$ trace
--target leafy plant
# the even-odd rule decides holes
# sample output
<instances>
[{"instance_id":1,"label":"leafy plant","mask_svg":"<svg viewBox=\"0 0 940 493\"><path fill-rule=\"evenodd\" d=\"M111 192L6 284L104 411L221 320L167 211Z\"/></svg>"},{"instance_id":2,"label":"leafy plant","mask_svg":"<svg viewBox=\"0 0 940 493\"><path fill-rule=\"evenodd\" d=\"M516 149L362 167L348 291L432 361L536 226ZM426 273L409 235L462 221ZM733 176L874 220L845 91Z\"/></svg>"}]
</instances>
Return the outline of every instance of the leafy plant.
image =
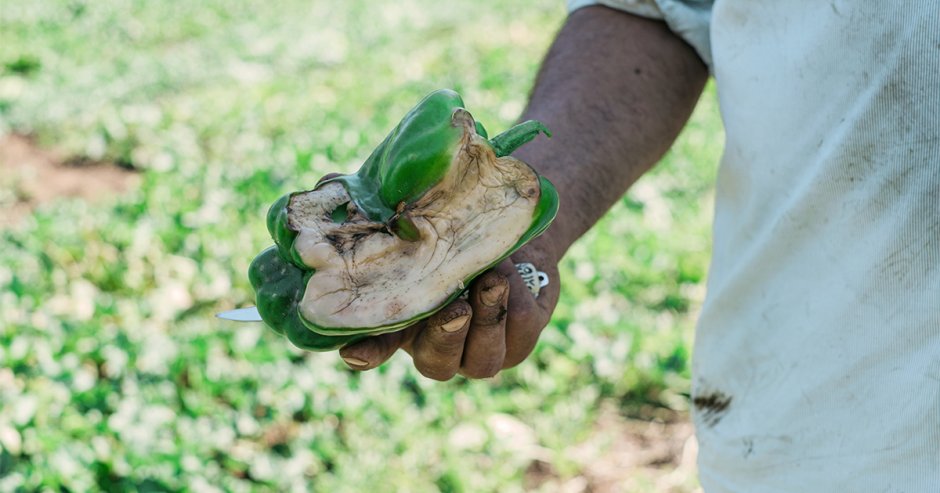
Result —
<instances>
[{"instance_id":1,"label":"leafy plant","mask_svg":"<svg viewBox=\"0 0 940 493\"><path fill-rule=\"evenodd\" d=\"M60 2L45 0L5 3L0 20L0 131L27 133L69 155L120 162L142 174L137 190L93 205L71 199L48 204L0 235L0 491L287 491L523 491L526 469L536 462L552 464L559 481L581 473L571 444L590 433L600 402L616 402L624 413L643 413L652 408L685 409L689 384L687 359L709 253L710 188L722 137L711 89L671 154L569 252L562 265L563 297L533 356L523 364L489 381L456 380L443 384L421 378L402 354L374 372L348 372L333 354L304 354L261 325L232 325L213 319L214 312L254 301L246 274L251 257L268 244L264 212L276 198L331 171L352 173L413 102L437 87L460 90L478 119L507 129L520 112L540 58L565 15L562 2L367 2L247 1Z\"/></svg>"}]
</instances>

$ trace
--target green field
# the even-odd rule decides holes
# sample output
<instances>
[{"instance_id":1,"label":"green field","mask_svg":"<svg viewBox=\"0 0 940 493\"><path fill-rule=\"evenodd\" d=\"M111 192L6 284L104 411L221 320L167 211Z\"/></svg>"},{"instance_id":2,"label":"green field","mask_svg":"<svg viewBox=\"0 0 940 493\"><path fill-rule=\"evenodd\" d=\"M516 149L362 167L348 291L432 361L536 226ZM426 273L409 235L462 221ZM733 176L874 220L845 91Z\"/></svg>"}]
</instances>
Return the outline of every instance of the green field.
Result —
<instances>
[{"instance_id":1,"label":"green field","mask_svg":"<svg viewBox=\"0 0 940 493\"><path fill-rule=\"evenodd\" d=\"M421 377L402 353L378 370L360 374L347 370L335 353L303 353L265 327L219 322L213 313L254 302L245 273L252 256L271 243L262 221L267 206L283 193L312 186L324 172L352 172L406 111L426 93L444 86L458 90L475 116L494 133L510 126L522 109L540 59L566 14L561 0L441 2L410 0L396 2L36 0L4 3L0 11L0 134L27 135L40 147L62 153L75 166L103 162L137 172L140 184L127 193L102 193L104 200L47 200L0 230L0 491L178 491L455 492L572 491L590 479L583 448L612 446L594 439L602 409L642 420L681 418L688 407L690 347L710 253L711 193L723 136L711 86L675 148L563 259L563 297L532 358L491 380L436 382ZM9 177L0 179L0 215L31 198ZM630 491L656 491L656 478L628 471ZM677 492L696 488L693 472L672 481Z\"/></svg>"}]
</instances>

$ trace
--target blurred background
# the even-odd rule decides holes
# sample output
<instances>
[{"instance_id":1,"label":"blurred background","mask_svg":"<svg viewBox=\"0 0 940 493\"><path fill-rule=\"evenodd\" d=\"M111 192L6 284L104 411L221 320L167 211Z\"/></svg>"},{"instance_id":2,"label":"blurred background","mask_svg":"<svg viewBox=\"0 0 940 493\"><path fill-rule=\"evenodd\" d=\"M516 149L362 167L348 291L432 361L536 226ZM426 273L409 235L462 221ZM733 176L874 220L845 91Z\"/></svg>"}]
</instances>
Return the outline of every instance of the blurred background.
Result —
<instances>
[{"instance_id":1,"label":"blurred background","mask_svg":"<svg viewBox=\"0 0 940 493\"><path fill-rule=\"evenodd\" d=\"M562 302L530 359L490 380L438 383L419 376L403 353L376 371L359 374L347 370L335 353L304 353L260 324L228 324L212 317L218 311L254 303L245 272L254 255L270 244L263 218L268 205L285 192L311 187L324 172L352 172L408 109L431 90L448 87L462 93L469 109L493 134L508 127L520 113L542 56L566 14L562 0L278 1L3 0L0 14L0 491L204 491L543 492L696 491L695 444L687 417L691 342L709 257L712 185L723 137L711 85L675 148L564 258Z\"/></svg>"}]
</instances>

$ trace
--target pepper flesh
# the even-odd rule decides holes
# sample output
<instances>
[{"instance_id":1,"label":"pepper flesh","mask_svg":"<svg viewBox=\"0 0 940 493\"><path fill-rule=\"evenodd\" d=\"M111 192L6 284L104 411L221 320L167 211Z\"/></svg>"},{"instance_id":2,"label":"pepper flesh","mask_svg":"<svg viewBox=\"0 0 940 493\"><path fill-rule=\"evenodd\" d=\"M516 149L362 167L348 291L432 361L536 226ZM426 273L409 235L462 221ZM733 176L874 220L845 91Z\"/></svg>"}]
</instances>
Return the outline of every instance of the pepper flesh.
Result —
<instances>
[{"instance_id":1,"label":"pepper flesh","mask_svg":"<svg viewBox=\"0 0 940 493\"><path fill-rule=\"evenodd\" d=\"M434 92L419 103L371 154L357 173L324 180L313 191L293 193L278 200L268 213L268 228L277 245L277 259L304 273L305 284L291 298L300 323L325 338L381 333L398 330L433 313L457 297L475 276L490 268L544 230L557 212L558 200L553 186L524 163L505 155L547 129L538 122L525 122L487 141L484 127L475 122L456 93L447 90ZM262 293L257 286L260 311Z\"/></svg>"}]
</instances>

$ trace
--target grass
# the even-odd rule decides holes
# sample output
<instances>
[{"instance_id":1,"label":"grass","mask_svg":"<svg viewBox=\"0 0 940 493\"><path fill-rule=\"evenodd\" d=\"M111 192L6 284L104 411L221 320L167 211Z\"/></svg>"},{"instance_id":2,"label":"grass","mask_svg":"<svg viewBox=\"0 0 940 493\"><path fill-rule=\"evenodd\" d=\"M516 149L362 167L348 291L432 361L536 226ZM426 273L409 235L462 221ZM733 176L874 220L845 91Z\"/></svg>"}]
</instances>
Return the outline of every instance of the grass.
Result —
<instances>
[{"instance_id":1,"label":"grass","mask_svg":"<svg viewBox=\"0 0 940 493\"><path fill-rule=\"evenodd\" d=\"M65 154L139 170L142 184L134 192L91 205L78 200L56 200L0 236L0 491L509 491L526 490L525 471L537 460L550 463L559 482L583 474L570 445L590 435L601 403L613 403L623 414L651 418L664 408L682 413L688 405L690 343L696 311L702 299L709 252L710 196L722 135L711 88L675 148L564 258L564 296L535 353L526 363L491 380L438 383L421 378L402 354L378 370L362 374L346 371L335 354L305 354L262 326L219 323L214 312L253 301L245 273L252 256L271 243L263 225L264 210L282 193L310 186L324 172L351 172L411 105L435 88L454 87L492 133L508 127L522 109L540 59L564 17L563 2L429 1L376 2L238 1L44 1L8 3L0 12L0 132L26 133Z\"/></svg>"}]
</instances>

